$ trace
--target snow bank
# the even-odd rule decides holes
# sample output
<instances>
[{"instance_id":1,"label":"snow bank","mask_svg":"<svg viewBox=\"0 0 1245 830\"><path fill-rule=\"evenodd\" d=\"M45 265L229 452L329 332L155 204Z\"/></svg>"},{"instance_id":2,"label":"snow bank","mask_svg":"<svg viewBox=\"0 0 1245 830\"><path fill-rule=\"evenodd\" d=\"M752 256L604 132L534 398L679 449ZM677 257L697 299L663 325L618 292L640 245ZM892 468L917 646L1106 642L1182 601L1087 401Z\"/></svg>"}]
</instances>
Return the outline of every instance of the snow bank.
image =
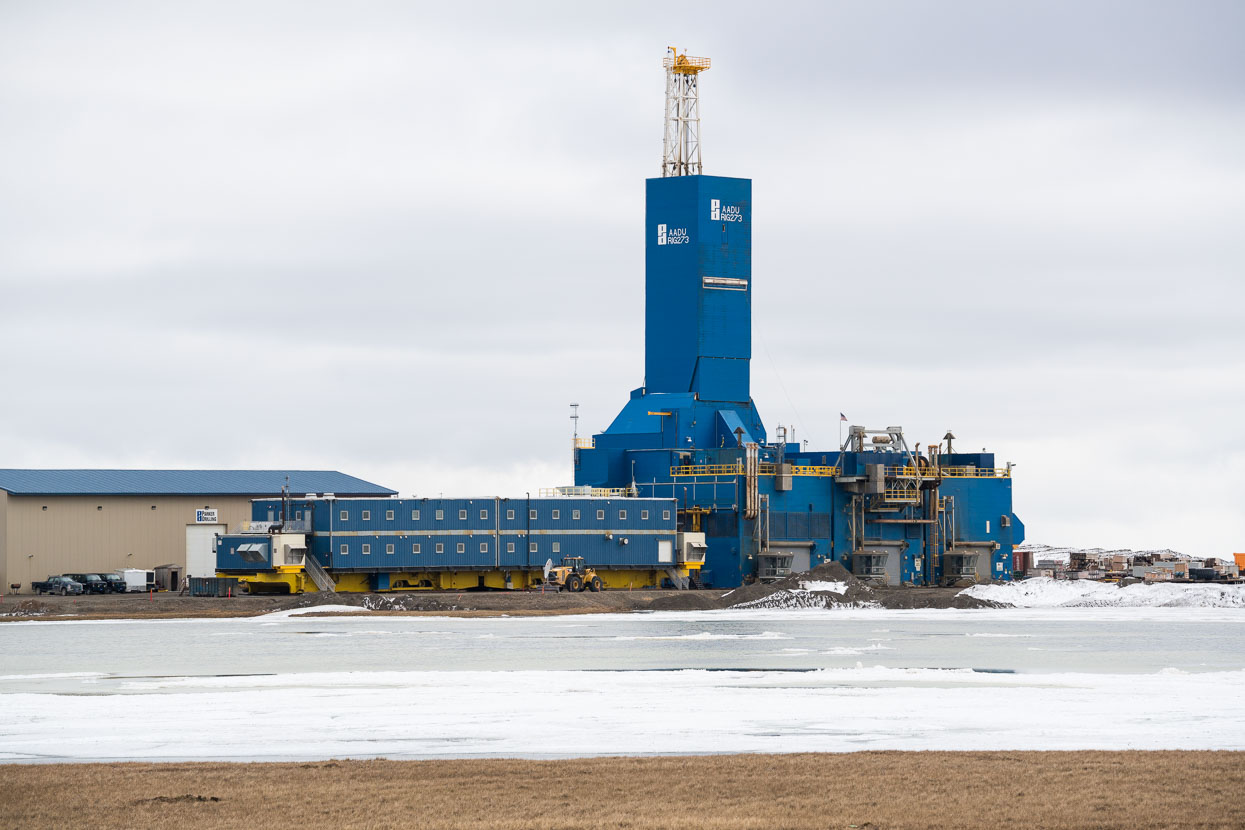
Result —
<instances>
[{"instance_id":1,"label":"snow bank","mask_svg":"<svg viewBox=\"0 0 1245 830\"><path fill-rule=\"evenodd\" d=\"M353 614L362 613L370 610L359 606L349 605L326 605L316 605L273 612L253 618L259 620L283 619L295 616L318 613L349 613Z\"/></svg>"},{"instance_id":2,"label":"snow bank","mask_svg":"<svg viewBox=\"0 0 1245 830\"><path fill-rule=\"evenodd\" d=\"M797 589L779 590L762 598L732 605L731 609L839 609L862 608L882 608L880 603L870 601L842 602L840 592L830 591L823 592Z\"/></svg>"},{"instance_id":3,"label":"snow bank","mask_svg":"<svg viewBox=\"0 0 1245 830\"><path fill-rule=\"evenodd\" d=\"M844 581L833 581L815 580L813 581L801 581L799 590L803 591L832 593L842 595L846 593L848 589L848 584Z\"/></svg>"},{"instance_id":4,"label":"snow bank","mask_svg":"<svg viewBox=\"0 0 1245 830\"><path fill-rule=\"evenodd\" d=\"M1166 584L1135 584L1120 588L1117 584L1083 580L1059 580L1043 577L1005 584L977 585L964 590L960 594L1026 608L1083 607L1174 607L1197 608L1245 608L1245 585L1193 584L1188 585Z\"/></svg>"}]
</instances>

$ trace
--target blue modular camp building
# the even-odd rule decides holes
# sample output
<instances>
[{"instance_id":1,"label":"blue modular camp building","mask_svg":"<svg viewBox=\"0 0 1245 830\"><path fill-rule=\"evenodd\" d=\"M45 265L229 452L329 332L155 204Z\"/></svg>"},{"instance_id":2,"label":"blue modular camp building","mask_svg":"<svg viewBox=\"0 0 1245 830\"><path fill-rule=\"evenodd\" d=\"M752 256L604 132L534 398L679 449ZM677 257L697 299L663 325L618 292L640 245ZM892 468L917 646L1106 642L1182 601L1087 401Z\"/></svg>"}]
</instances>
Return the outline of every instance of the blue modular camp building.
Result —
<instances>
[{"instance_id":1,"label":"blue modular camp building","mask_svg":"<svg viewBox=\"0 0 1245 830\"><path fill-rule=\"evenodd\" d=\"M571 495L540 498L349 498L265 499L253 501L253 520L244 532L221 535L217 541L217 571L228 576L268 571L271 588L308 589L298 578L302 568L332 575L335 590L394 590L428 588L524 587L539 583L547 567L578 556L599 572L607 588L686 586L686 551L678 549L677 506L672 499ZM283 549L287 539L297 539L292 549Z\"/></svg>"}]
</instances>

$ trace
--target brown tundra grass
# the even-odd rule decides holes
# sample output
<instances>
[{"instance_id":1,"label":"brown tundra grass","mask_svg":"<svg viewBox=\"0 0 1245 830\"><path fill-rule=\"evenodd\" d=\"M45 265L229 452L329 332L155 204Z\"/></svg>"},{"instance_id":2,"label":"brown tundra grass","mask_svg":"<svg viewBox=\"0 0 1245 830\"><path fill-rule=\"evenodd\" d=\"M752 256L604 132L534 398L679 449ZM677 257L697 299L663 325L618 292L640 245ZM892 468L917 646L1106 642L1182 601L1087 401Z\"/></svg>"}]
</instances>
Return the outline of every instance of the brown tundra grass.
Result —
<instances>
[{"instance_id":1,"label":"brown tundra grass","mask_svg":"<svg viewBox=\"0 0 1245 830\"><path fill-rule=\"evenodd\" d=\"M0 828L300 828L696 828L741 830L745 828L1239 828L1245 826L1245 754L1229 752L1168 752L873 752L846 754L752 755L561 760L335 761L312 763L234 764L223 763L0 765Z\"/></svg>"}]
</instances>

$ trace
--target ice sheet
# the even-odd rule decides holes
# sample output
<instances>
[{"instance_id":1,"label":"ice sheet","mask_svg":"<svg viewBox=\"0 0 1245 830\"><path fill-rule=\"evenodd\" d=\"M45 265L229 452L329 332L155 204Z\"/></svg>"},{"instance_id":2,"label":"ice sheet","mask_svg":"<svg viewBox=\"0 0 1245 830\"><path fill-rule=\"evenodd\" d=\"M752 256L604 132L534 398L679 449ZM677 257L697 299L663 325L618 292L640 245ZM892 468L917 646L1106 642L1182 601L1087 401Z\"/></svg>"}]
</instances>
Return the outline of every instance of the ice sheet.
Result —
<instances>
[{"instance_id":1,"label":"ice sheet","mask_svg":"<svg viewBox=\"0 0 1245 830\"><path fill-rule=\"evenodd\" d=\"M331 672L263 676L135 679L128 694L95 695L13 694L3 696L0 723L0 760L209 759L256 760L386 757L559 756L622 754L843 751L874 749L1245 749L1245 671L1192 674L1167 670L1146 675L1000 674L961 670L896 669L859 665L855 668L801 672L624 671L412 672Z\"/></svg>"}]
</instances>

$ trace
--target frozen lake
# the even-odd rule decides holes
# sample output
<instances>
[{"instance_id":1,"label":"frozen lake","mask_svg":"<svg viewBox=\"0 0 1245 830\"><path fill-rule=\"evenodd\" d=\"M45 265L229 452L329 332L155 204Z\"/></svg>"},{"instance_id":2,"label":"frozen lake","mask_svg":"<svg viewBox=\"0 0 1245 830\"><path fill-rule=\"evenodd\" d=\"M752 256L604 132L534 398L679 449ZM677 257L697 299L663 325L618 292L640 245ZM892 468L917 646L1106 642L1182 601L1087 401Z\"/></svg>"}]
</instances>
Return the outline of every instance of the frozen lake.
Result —
<instances>
[{"instance_id":1,"label":"frozen lake","mask_svg":"<svg viewBox=\"0 0 1245 830\"><path fill-rule=\"evenodd\" d=\"M868 749L1245 749L1245 612L1232 609L1068 609L961 611L733 611L488 619L371 616L337 618L276 615L246 619L7 623L0 626L0 760L289 760L377 756L404 758L737 752L846 751Z\"/></svg>"}]
</instances>

